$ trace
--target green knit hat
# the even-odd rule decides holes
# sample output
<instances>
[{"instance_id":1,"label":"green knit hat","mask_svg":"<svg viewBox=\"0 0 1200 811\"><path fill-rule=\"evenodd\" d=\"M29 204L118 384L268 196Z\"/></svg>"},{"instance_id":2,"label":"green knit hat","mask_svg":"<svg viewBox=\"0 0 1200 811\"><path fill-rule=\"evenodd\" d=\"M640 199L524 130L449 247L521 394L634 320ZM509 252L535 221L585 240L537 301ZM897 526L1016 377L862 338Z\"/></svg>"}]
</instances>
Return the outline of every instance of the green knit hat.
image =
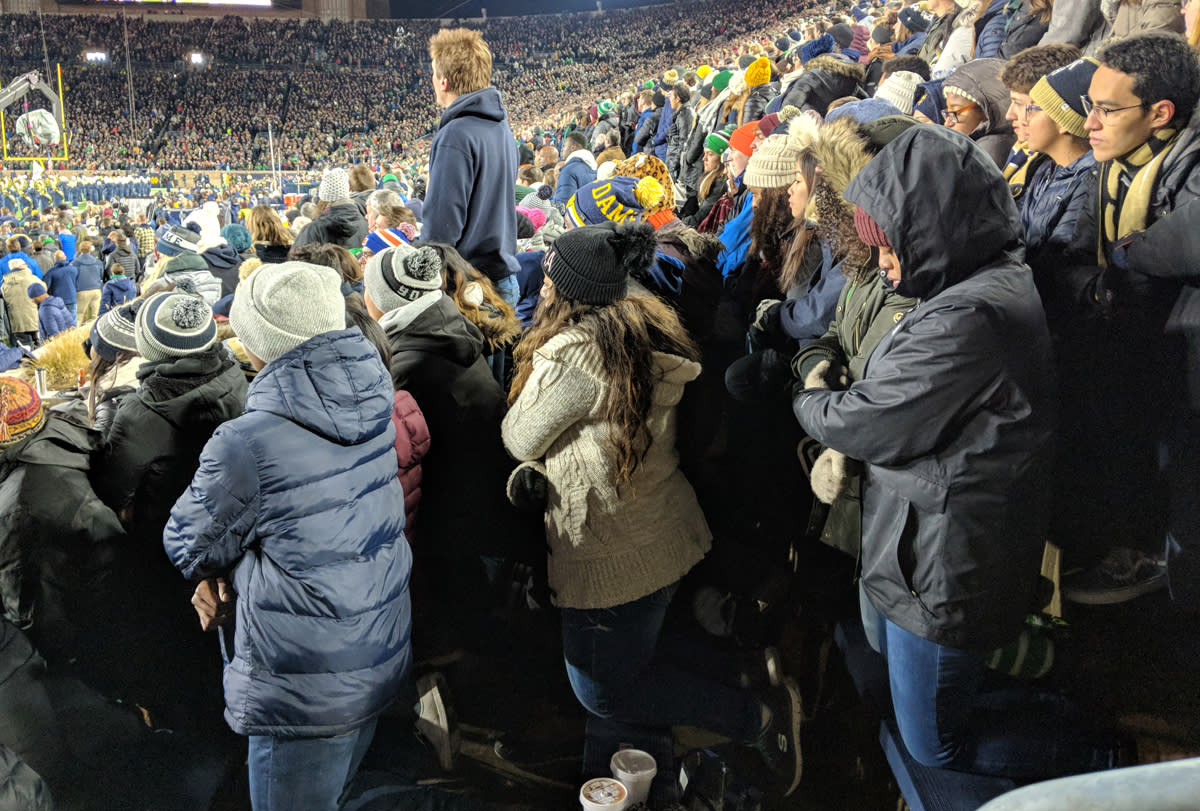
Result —
<instances>
[{"instance_id":1,"label":"green knit hat","mask_svg":"<svg viewBox=\"0 0 1200 811\"><path fill-rule=\"evenodd\" d=\"M729 145L729 138L731 134L731 129L727 127L710 134L705 138L704 147L718 155L722 155Z\"/></svg>"},{"instance_id":2,"label":"green knit hat","mask_svg":"<svg viewBox=\"0 0 1200 811\"><path fill-rule=\"evenodd\" d=\"M732 71L724 70L716 75L712 81L712 85L715 91L719 92L727 89L729 82L733 75Z\"/></svg>"},{"instance_id":3,"label":"green knit hat","mask_svg":"<svg viewBox=\"0 0 1200 811\"><path fill-rule=\"evenodd\" d=\"M654 89L654 83L652 80L648 80L642 84L642 89L649 90Z\"/></svg>"}]
</instances>

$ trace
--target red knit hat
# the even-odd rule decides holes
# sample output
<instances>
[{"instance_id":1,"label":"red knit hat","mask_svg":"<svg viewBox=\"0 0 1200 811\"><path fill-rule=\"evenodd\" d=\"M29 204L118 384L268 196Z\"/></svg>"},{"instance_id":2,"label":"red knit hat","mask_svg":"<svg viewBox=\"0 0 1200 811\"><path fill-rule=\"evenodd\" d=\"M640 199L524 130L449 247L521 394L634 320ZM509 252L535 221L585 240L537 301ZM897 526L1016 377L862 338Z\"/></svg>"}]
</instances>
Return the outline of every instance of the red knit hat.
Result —
<instances>
[{"instance_id":1,"label":"red knit hat","mask_svg":"<svg viewBox=\"0 0 1200 811\"><path fill-rule=\"evenodd\" d=\"M747 156L753 155L753 145L755 138L758 133L758 120L756 120L745 124L735 130L729 139L729 146Z\"/></svg>"},{"instance_id":2,"label":"red knit hat","mask_svg":"<svg viewBox=\"0 0 1200 811\"><path fill-rule=\"evenodd\" d=\"M10 446L36 433L44 426L46 417L39 395L29 384L15 377L0 377L0 448Z\"/></svg>"},{"instance_id":3,"label":"red knit hat","mask_svg":"<svg viewBox=\"0 0 1200 811\"><path fill-rule=\"evenodd\" d=\"M876 247L891 247L890 241L879 225L861 208L861 207L855 206L854 222L859 238L866 245Z\"/></svg>"}]
</instances>

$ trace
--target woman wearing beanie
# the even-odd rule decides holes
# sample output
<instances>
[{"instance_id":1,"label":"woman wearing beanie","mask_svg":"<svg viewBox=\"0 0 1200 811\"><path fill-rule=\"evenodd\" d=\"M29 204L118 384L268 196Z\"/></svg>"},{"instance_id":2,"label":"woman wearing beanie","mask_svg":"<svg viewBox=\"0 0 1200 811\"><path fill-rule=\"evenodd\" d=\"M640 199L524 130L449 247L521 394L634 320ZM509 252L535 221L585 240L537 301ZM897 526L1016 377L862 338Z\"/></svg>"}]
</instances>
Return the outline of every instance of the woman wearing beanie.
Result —
<instances>
[{"instance_id":1,"label":"woman wearing beanie","mask_svg":"<svg viewBox=\"0 0 1200 811\"><path fill-rule=\"evenodd\" d=\"M499 427L504 411L504 394L484 356L487 340L444 290L442 253L427 244L419 248L404 245L373 255L365 270L366 308L384 329L391 347L390 371L394 388L409 391L425 415L431 438L431 449L423 461L423 496L421 512L421 538L431 539L413 548L420 576L414 587L414 614L418 619L415 646L422 660L483 639L488 589L483 557L505 558L527 540L528 530L504 497L504 483L513 467L501 444Z\"/></svg>"},{"instance_id":2,"label":"woman wearing beanie","mask_svg":"<svg viewBox=\"0 0 1200 811\"><path fill-rule=\"evenodd\" d=\"M136 315L145 300L140 299L109 311L95 320L84 348L90 359L88 370L87 413L88 424L98 429L107 438L121 399L135 390L137 381L133 373L137 366L130 366L138 359L135 331Z\"/></svg>"},{"instance_id":3,"label":"woman wearing beanie","mask_svg":"<svg viewBox=\"0 0 1200 811\"><path fill-rule=\"evenodd\" d=\"M703 172L694 194L685 205L681 219L685 225L698 228L705 220L719 199L725 194L727 187L722 159L723 152L729 148L728 138L731 133L721 130L710 134L704 139L703 160Z\"/></svg>"},{"instance_id":4,"label":"woman wearing beanie","mask_svg":"<svg viewBox=\"0 0 1200 811\"><path fill-rule=\"evenodd\" d=\"M263 265L240 284L229 319L258 373L247 392L245 413L221 426L205 447L196 476L174 507L162 542L172 563L197 586L193 601L204 628L221 627L226 720L236 734L248 736L249 788L254 811L297 809L334 811L373 737L377 716L396 699L410 666L409 547L404 535L404 495L397 476L392 386L377 350L357 328L347 328L340 276L332 269L299 262Z\"/></svg>"},{"instance_id":5,"label":"woman wearing beanie","mask_svg":"<svg viewBox=\"0 0 1200 811\"><path fill-rule=\"evenodd\" d=\"M649 726L697 725L756 746L779 775L786 794L800 781L799 692L790 680L760 698L712 680L712 669L694 672L655 657L662 621L682 577L707 554L712 536L690 484L679 469L676 447L676 407L686 385L700 374L697 349L670 308L650 296L626 296L630 272L644 271L654 258L654 234L647 224L628 226L589 226L565 232L547 256L541 303L532 326L515 352L517 367L502 430L508 452L525 463L510 478L510 498L527 504L542 474L550 592L560 610L568 680L590 716L583 760L586 778L607 773L609 752L598 740L594 723L602 718L621 727L619 739L637 743Z\"/></svg>"},{"instance_id":6,"label":"woman wearing beanie","mask_svg":"<svg viewBox=\"0 0 1200 811\"><path fill-rule=\"evenodd\" d=\"M998 166L1003 167L1016 137L1006 115L1010 102L1007 87L999 80L1000 72L1005 66L1004 60L992 58L974 60L961 66L946 78L941 88L945 98L944 125L968 136L989 154Z\"/></svg>"},{"instance_id":7,"label":"woman wearing beanie","mask_svg":"<svg viewBox=\"0 0 1200 811\"><path fill-rule=\"evenodd\" d=\"M94 474L98 494L123 518L134 538L147 544L155 559L167 563L158 552L158 543L173 504L186 488L198 466L201 451L219 424L242 414L247 384L238 364L219 342L211 308L200 298L180 292L163 292L145 299L137 310L133 336L138 353L145 361L138 371L139 386L136 393L122 399L106 438L106 448Z\"/></svg>"}]
</instances>

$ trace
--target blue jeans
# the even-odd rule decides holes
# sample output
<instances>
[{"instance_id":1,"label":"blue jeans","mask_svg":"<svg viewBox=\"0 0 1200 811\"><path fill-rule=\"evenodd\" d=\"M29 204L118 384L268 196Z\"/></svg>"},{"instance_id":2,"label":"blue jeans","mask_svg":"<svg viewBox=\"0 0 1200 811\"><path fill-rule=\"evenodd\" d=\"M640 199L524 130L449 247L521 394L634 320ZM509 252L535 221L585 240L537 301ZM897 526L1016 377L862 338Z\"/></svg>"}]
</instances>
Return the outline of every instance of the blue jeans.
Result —
<instances>
[{"instance_id":1,"label":"blue jeans","mask_svg":"<svg viewBox=\"0 0 1200 811\"><path fill-rule=\"evenodd\" d=\"M520 298L520 288L516 274L509 276L494 283L496 289L501 298L515 308ZM496 351L486 358L493 375L499 384L507 391L506 377L507 373L507 350L501 348Z\"/></svg>"},{"instance_id":2,"label":"blue jeans","mask_svg":"<svg viewBox=\"0 0 1200 811\"><path fill-rule=\"evenodd\" d=\"M267 736L249 736L249 786L253 811L289 811L298 807L314 811L336 811L341 796L356 773L375 732L376 721L372 720L357 729L339 736L320 738L279 738Z\"/></svg>"},{"instance_id":3,"label":"blue jeans","mask_svg":"<svg viewBox=\"0 0 1200 811\"><path fill-rule=\"evenodd\" d=\"M894 711L903 742L913 758L924 765L1025 780L1033 780L1105 769L1113 766L1113 736L1096 728L1063 697L987 670L981 653L944 647L904 630L885 618L882 625Z\"/></svg>"},{"instance_id":4,"label":"blue jeans","mask_svg":"<svg viewBox=\"0 0 1200 811\"><path fill-rule=\"evenodd\" d=\"M688 658L688 664L698 672L683 669L659 654L659 637L667 609L678 587L678 581L637 600L605 609L561 609L562 636L568 677L577 698L590 715L630 726L630 734L622 741L635 741L639 734L637 727L691 725L717 732L739 742L751 742L761 731L762 705L749 691L731 687L697 673L713 673L701 653ZM585 742L584 775L607 774L610 751L598 751L590 731Z\"/></svg>"}]
</instances>

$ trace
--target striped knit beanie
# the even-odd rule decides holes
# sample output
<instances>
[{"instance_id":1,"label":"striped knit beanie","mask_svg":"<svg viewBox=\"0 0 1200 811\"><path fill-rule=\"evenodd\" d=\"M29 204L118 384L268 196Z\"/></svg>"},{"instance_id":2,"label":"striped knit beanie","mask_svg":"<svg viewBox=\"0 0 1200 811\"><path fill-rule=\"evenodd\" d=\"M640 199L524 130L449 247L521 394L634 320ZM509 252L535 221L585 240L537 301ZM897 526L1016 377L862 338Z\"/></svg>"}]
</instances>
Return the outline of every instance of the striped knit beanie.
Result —
<instances>
[{"instance_id":1,"label":"striped knit beanie","mask_svg":"<svg viewBox=\"0 0 1200 811\"><path fill-rule=\"evenodd\" d=\"M130 303L108 311L94 322L89 338L90 344L102 358L111 363L115 363L118 353L123 352L137 353L138 349L135 334L135 325L137 314L144 303L144 299L137 299Z\"/></svg>"},{"instance_id":2,"label":"striped knit beanie","mask_svg":"<svg viewBox=\"0 0 1200 811\"><path fill-rule=\"evenodd\" d=\"M38 432L45 425L46 414L37 392L27 383L15 377L0 377L0 448L7 448Z\"/></svg>"},{"instance_id":3,"label":"striped knit beanie","mask_svg":"<svg viewBox=\"0 0 1200 811\"><path fill-rule=\"evenodd\" d=\"M384 230L371 232L364 241L363 247L375 254L380 253L390 247L396 247L401 244L407 244L411 241L399 228L390 228Z\"/></svg>"},{"instance_id":4,"label":"striped knit beanie","mask_svg":"<svg viewBox=\"0 0 1200 811\"><path fill-rule=\"evenodd\" d=\"M720 157L729 146L729 138L733 130L732 126L728 126L720 130L709 134L705 139L704 144L705 148L713 152Z\"/></svg>"},{"instance_id":5,"label":"striped knit beanie","mask_svg":"<svg viewBox=\"0 0 1200 811\"><path fill-rule=\"evenodd\" d=\"M159 361L198 353L213 346L217 339L217 331L211 307L200 298L176 291L155 294L147 299L138 312L135 324L135 336L138 353L149 361Z\"/></svg>"}]
</instances>

